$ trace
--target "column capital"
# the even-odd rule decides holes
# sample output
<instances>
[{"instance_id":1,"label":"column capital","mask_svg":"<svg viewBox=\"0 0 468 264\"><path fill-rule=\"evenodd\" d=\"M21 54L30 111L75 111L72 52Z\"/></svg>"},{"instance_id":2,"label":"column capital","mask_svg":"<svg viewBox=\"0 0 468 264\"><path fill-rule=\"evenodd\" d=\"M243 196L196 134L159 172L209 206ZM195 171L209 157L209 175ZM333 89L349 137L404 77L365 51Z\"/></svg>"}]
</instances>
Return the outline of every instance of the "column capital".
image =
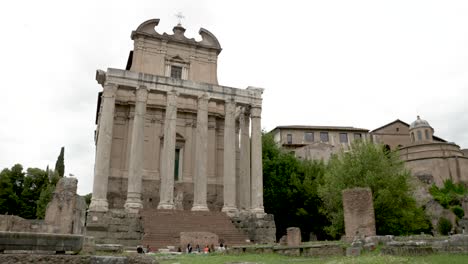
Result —
<instances>
[{"instance_id":1,"label":"column capital","mask_svg":"<svg viewBox=\"0 0 468 264\"><path fill-rule=\"evenodd\" d=\"M177 90L173 89L174 90L170 90L166 92L167 94L167 96L174 96L176 97L180 95L180 94Z\"/></svg>"},{"instance_id":2,"label":"column capital","mask_svg":"<svg viewBox=\"0 0 468 264\"><path fill-rule=\"evenodd\" d=\"M236 104L236 99L235 101L234 97L229 97L224 100L226 104Z\"/></svg>"},{"instance_id":3,"label":"column capital","mask_svg":"<svg viewBox=\"0 0 468 264\"><path fill-rule=\"evenodd\" d=\"M107 97L105 98L111 97L115 97L115 94L117 90L118 86L117 84L111 83L105 83L105 85L103 87L103 92L102 97Z\"/></svg>"},{"instance_id":4,"label":"column capital","mask_svg":"<svg viewBox=\"0 0 468 264\"><path fill-rule=\"evenodd\" d=\"M146 102L147 100L148 95L148 91L146 87L147 86L140 86L136 89L135 94L135 98L137 102Z\"/></svg>"},{"instance_id":5,"label":"column capital","mask_svg":"<svg viewBox=\"0 0 468 264\"><path fill-rule=\"evenodd\" d=\"M199 101L209 101L210 97L208 93L205 93L207 92L201 94L197 97Z\"/></svg>"},{"instance_id":6,"label":"column capital","mask_svg":"<svg viewBox=\"0 0 468 264\"><path fill-rule=\"evenodd\" d=\"M253 118L260 118L261 116L262 109L261 106L256 105L252 105L250 111L252 119Z\"/></svg>"}]
</instances>

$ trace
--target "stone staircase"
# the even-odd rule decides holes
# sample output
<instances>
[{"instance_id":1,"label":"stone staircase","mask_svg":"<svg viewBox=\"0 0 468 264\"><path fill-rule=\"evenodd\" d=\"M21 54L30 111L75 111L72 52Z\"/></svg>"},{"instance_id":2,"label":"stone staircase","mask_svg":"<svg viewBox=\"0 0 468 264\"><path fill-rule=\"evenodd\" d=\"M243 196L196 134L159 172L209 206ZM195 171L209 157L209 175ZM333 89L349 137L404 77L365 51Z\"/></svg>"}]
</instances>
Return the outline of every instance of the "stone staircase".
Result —
<instances>
[{"instance_id":1,"label":"stone staircase","mask_svg":"<svg viewBox=\"0 0 468 264\"><path fill-rule=\"evenodd\" d=\"M198 212L175 210L166 210L144 209L141 213L143 223L144 233L142 244L145 248L148 244L153 250L173 246L177 248L180 242L180 232L210 232L218 235L219 239L229 246L249 244L245 241L249 238L242 231L237 229L226 214L222 212Z\"/></svg>"}]
</instances>

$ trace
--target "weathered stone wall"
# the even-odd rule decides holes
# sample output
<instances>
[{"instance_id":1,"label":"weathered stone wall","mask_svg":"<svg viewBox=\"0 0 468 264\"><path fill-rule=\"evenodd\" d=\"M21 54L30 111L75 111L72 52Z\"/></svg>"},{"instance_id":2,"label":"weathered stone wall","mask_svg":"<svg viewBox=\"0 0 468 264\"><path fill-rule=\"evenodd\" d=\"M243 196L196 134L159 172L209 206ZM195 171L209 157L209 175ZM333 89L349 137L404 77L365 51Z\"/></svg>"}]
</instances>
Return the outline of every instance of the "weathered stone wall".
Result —
<instances>
[{"instance_id":1,"label":"weathered stone wall","mask_svg":"<svg viewBox=\"0 0 468 264\"><path fill-rule=\"evenodd\" d=\"M368 188L355 188L343 190L343 202L344 216L346 239L351 241L356 236L375 236L376 232L374 210L371 190Z\"/></svg>"},{"instance_id":2,"label":"weathered stone wall","mask_svg":"<svg viewBox=\"0 0 468 264\"><path fill-rule=\"evenodd\" d=\"M24 219L18 216L10 215L0 215L0 231L26 232L54 233L55 229L53 226L47 224L42 220L34 220Z\"/></svg>"},{"instance_id":3,"label":"weathered stone wall","mask_svg":"<svg viewBox=\"0 0 468 264\"><path fill-rule=\"evenodd\" d=\"M9 264L47 264L51 263L58 264L104 264L102 263L111 264L157 264L158 262L153 258L149 256L140 255L122 256L94 256L72 255L50 255L28 254L2 254L0 257L0 263Z\"/></svg>"},{"instance_id":4,"label":"weathered stone wall","mask_svg":"<svg viewBox=\"0 0 468 264\"><path fill-rule=\"evenodd\" d=\"M135 246L139 245L143 235L143 228L140 215L134 214L128 214L122 209L120 210L110 210L107 212L89 212L87 216L86 236L94 236L96 244L121 244L127 246Z\"/></svg>"},{"instance_id":5,"label":"weathered stone wall","mask_svg":"<svg viewBox=\"0 0 468 264\"><path fill-rule=\"evenodd\" d=\"M248 235L251 242L261 244L268 244L276 242L276 228L274 220L274 216L271 214L267 214L262 217L258 217L254 214L248 213L242 213L237 216L232 216L231 219L234 225Z\"/></svg>"},{"instance_id":6,"label":"weathered stone wall","mask_svg":"<svg viewBox=\"0 0 468 264\"><path fill-rule=\"evenodd\" d=\"M52 199L47 206L45 218L45 223L55 227L54 233L73 234L79 234L83 233L84 220L86 208L86 204L82 198L76 194L78 180L76 178L66 177L62 177L57 184Z\"/></svg>"}]
</instances>

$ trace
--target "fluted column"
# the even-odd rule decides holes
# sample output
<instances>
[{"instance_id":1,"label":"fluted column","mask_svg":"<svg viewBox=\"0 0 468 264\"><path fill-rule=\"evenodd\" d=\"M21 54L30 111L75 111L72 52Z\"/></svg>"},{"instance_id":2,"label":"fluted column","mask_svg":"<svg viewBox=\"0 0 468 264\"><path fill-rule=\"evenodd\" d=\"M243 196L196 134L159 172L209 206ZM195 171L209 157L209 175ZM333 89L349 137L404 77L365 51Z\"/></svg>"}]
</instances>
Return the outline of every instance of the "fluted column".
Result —
<instances>
[{"instance_id":1,"label":"fluted column","mask_svg":"<svg viewBox=\"0 0 468 264\"><path fill-rule=\"evenodd\" d=\"M128 180L127 199L124 206L127 212L136 213L143 207L141 199L142 178L143 168L143 156L144 134L145 120L147 100L148 92L146 87L141 86L136 91L136 95L134 117L130 151L129 170Z\"/></svg>"},{"instance_id":2,"label":"fluted column","mask_svg":"<svg viewBox=\"0 0 468 264\"><path fill-rule=\"evenodd\" d=\"M161 162L161 174L160 197L160 201L157 209L174 209L174 199L173 195L174 191L174 170L175 154L176 132L177 110L177 103L176 101L177 95L176 91L169 91L167 94L167 103L165 112L164 133L163 149Z\"/></svg>"},{"instance_id":3,"label":"fluted column","mask_svg":"<svg viewBox=\"0 0 468 264\"><path fill-rule=\"evenodd\" d=\"M249 210L251 207L250 196L251 198L251 187L250 180L251 182L250 171L250 137L249 133L250 125L250 114L248 109L244 108L240 116L240 128L241 132L240 139L240 180L239 184L240 186L239 209L244 210Z\"/></svg>"},{"instance_id":4,"label":"fluted column","mask_svg":"<svg viewBox=\"0 0 468 264\"><path fill-rule=\"evenodd\" d=\"M224 170L223 185L224 205L221 211L226 212L233 213L237 212L235 195L236 193L235 170L236 166L235 143L235 111L236 105L233 100L227 100L225 103L225 109L224 132Z\"/></svg>"},{"instance_id":5,"label":"fluted column","mask_svg":"<svg viewBox=\"0 0 468 264\"><path fill-rule=\"evenodd\" d=\"M196 133L195 140L195 160L194 183L194 203L191 211L208 211L207 202L207 178L208 156L208 101L209 99L206 93L198 98L197 121Z\"/></svg>"},{"instance_id":6,"label":"fluted column","mask_svg":"<svg viewBox=\"0 0 468 264\"><path fill-rule=\"evenodd\" d=\"M252 184L251 189L252 190L251 197L251 203L252 201L251 210L252 212L258 214L264 214L263 199L263 181L262 158L262 144L261 121L261 107L257 106L252 106L251 111L252 130L251 133L251 179L252 177L251 184Z\"/></svg>"},{"instance_id":7,"label":"fluted column","mask_svg":"<svg viewBox=\"0 0 468 264\"><path fill-rule=\"evenodd\" d=\"M110 162L113 127L115 104L115 96L117 88L117 85L113 84L105 84L101 98L102 109L101 110L99 122L96 152L96 158L94 172L93 192L91 202L89 209L90 211L101 212L106 212L108 209L107 193L108 179L110 171Z\"/></svg>"}]
</instances>

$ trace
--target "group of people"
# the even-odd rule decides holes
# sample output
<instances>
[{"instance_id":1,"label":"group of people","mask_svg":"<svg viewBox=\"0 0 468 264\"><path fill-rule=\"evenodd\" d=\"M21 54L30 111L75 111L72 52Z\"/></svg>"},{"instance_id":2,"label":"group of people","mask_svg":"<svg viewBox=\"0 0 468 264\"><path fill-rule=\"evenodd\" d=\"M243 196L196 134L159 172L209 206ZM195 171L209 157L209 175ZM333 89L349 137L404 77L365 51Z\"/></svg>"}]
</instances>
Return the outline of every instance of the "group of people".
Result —
<instances>
[{"instance_id":1,"label":"group of people","mask_svg":"<svg viewBox=\"0 0 468 264\"><path fill-rule=\"evenodd\" d=\"M186 253L190 254L191 253L198 253L196 254L202 253L206 254L214 252L223 252L225 251L227 247L222 243L220 243L220 246L215 248L213 244L210 245L212 246L206 245L206 246L202 248L197 244L195 248L196 249L193 249L191 244L189 242L188 246L187 244Z\"/></svg>"}]
</instances>

